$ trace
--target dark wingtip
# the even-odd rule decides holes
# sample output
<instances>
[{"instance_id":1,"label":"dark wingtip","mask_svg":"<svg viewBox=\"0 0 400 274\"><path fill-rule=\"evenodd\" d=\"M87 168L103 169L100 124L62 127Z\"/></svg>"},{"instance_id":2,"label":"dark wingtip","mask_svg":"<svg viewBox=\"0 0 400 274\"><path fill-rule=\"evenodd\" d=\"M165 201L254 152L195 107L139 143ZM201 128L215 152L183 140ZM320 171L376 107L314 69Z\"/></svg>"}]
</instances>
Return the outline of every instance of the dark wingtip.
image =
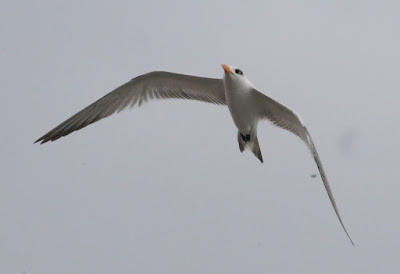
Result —
<instances>
[{"instance_id":1,"label":"dark wingtip","mask_svg":"<svg viewBox=\"0 0 400 274\"><path fill-rule=\"evenodd\" d=\"M356 246L355 244L347 232L346 230L346 233L351 243L355 248Z\"/></svg>"},{"instance_id":2,"label":"dark wingtip","mask_svg":"<svg viewBox=\"0 0 400 274\"><path fill-rule=\"evenodd\" d=\"M43 137L42 137L38 139L34 142L34 144L39 143L40 145L45 143L49 141L50 140Z\"/></svg>"}]
</instances>

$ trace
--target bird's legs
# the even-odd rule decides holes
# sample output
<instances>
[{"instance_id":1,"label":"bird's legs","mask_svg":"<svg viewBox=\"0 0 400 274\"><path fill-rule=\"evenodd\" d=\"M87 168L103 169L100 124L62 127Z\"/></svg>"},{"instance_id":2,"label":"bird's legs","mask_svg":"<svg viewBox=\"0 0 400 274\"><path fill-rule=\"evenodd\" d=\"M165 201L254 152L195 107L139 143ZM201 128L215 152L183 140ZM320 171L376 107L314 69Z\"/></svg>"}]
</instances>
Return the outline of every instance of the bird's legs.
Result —
<instances>
[{"instance_id":1,"label":"bird's legs","mask_svg":"<svg viewBox=\"0 0 400 274\"><path fill-rule=\"evenodd\" d=\"M244 135L241 133L240 133L242 140L247 144L250 140L250 134Z\"/></svg>"}]
</instances>

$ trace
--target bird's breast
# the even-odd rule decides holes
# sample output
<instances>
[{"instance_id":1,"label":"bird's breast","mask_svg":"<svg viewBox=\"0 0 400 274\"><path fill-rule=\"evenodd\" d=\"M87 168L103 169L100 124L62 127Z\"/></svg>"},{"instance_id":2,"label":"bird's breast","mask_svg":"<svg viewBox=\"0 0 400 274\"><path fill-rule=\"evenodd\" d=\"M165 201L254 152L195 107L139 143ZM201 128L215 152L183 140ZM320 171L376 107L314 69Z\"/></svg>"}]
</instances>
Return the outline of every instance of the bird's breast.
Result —
<instances>
[{"instance_id":1,"label":"bird's breast","mask_svg":"<svg viewBox=\"0 0 400 274\"><path fill-rule=\"evenodd\" d=\"M254 104L250 93L234 93L226 92L227 104L233 120L236 126L240 132L244 134L248 134L256 129L257 124L258 120L258 117L255 111Z\"/></svg>"}]
</instances>

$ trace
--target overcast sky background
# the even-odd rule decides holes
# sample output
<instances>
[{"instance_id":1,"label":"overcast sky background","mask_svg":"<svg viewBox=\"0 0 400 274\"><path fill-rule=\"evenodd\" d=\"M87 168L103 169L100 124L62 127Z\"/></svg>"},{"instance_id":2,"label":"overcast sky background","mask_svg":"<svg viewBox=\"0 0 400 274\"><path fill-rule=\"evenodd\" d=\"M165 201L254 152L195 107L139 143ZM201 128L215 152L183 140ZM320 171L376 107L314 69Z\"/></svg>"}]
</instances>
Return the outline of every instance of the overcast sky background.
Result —
<instances>
[{"instance_id":1,"label":"overcast sky background","mask_svg":"<svg viewBox=\"0 0 400 274\"><path fill-rule=\"evenodd\" d=\"M398 1L163 1L6 1L0 10L0 88L1 92L0 217L0 273L52 274L123 273L399 273L400 243L399 93L400 89L400 22ZM154 70L162 70L218 78L223 76L222 63L237 65L259 90L296 110L302 117L314 138L345 224L356 245L350 244L335 215L320 178L311 178L317 169L304 144L294 135L265 123L259 126L259 138L264 160L263 165L249 152L240 154L235 129L227 108L188 101L159 101L110 117L55 142L43 145L33 144L35 140L76 112L135 76Z\"/></svg>"}]
</instances>

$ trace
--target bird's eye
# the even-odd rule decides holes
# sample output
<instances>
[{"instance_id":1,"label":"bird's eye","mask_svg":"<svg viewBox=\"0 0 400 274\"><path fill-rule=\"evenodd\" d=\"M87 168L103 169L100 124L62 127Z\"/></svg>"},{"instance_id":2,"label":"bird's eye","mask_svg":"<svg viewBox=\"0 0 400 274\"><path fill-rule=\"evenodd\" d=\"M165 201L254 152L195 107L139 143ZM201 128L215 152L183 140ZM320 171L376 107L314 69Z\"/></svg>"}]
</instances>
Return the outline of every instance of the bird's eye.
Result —
<instances>
[{"instance_id":1,"label":"bird's eye","mask_svg":"<svg viewBox=\"0 0 400 274\"><path fill-rule=\"evenodd\" d=\"M243 72L239 69L235 69L235 73L241 75L243 75Z\"/></svg>"}]
</instances>

